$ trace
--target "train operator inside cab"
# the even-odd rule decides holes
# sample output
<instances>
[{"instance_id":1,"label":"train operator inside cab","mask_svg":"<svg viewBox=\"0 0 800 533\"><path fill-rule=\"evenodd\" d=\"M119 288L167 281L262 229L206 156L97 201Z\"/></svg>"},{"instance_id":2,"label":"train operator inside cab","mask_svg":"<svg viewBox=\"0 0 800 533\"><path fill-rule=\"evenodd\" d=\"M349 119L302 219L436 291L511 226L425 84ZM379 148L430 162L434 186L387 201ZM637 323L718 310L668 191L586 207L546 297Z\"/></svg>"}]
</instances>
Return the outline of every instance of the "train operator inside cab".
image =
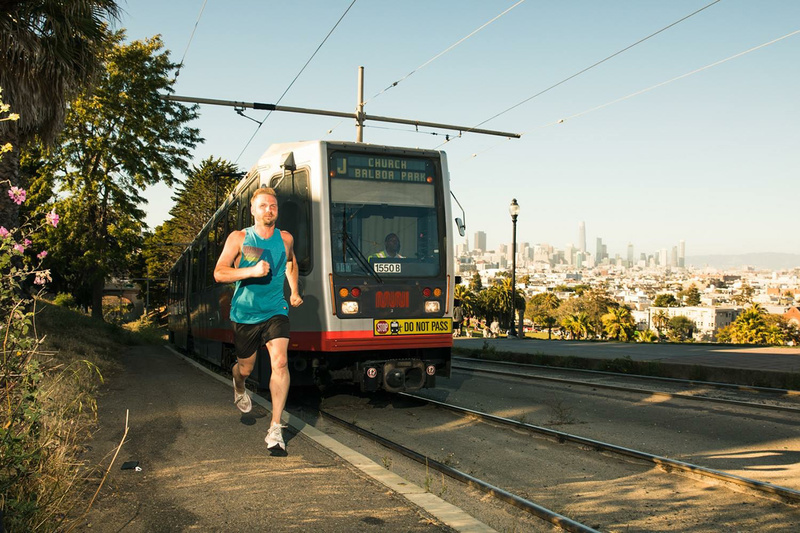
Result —
<instances>
[{"instance_id":1,"label":"train operator inside cab","mask_svg":"<svg viewBox=\"0 0 800 533\"><path fill-rule=\"evenodd\" d=\"M394 233L389 233L385 238L385 247L383 251L379 252L371 257L380 258L405 258L399 252L401 246L400 244L399 237Z\"/></svg>"},{"instance_id":2,"label":"train operator inside cab","mask_svg":"<svg viewBox=\"0 0 800 533\"><path fill-rule=\"evenodd\" d=\"M290 382L288 367L288 348L290 332L287 306L297 307L303 303L298 288L299 273L293 249L293 236L277 228L278 206L275 190L263 187L255 191L251 199L251 212L255 221L254 226L232 232L227 239L214 271L215 280L220 283L236 283L231 302L230 319L233 325L237 362L232 368L235 405L244 413L251 411L252 403L245 387L245 380L254 368L258 347L266 345L270 358L271 372L269 386L272 402L272 421L265 440L272 455L285 455L286 449L282 434L281 415L285 406ZM288 304L284 296L284 280L288 281L291 292Z\"/></svg>"}]
</instances>

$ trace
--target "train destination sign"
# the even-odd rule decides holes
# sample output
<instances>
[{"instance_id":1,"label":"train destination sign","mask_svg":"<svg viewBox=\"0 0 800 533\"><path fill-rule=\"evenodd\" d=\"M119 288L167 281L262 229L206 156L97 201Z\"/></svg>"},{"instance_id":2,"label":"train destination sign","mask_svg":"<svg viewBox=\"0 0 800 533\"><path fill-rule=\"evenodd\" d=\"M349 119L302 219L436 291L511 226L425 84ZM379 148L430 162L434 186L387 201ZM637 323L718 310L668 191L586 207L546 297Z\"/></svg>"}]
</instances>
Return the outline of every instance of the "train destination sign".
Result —
<instances>
[{"instance_id":1,"label":"train destination sign","mask_svg":"<svg viewBox=\"0 0 800 533\"><path fill-rule=\"evenodd\" d=\"M341 178L420 183L432 183L432 165L427 161L423 159L392 156L387 154L381 155L371 155L336 152L330 155L330 171L332 177Z\"/></svg>"}]
</instances>

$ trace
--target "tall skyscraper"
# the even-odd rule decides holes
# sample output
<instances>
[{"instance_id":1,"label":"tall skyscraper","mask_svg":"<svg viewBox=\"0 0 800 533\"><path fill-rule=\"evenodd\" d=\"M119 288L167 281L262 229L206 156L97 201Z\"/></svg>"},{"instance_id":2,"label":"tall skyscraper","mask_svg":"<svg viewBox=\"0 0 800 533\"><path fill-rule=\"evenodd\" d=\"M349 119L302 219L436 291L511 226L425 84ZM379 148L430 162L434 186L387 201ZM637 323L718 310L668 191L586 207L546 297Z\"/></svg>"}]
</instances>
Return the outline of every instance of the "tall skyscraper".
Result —
<instances>
[{"instance_id":1,"label":"tall skyscraper","mask_svg":"<svg viewBox=\"0 0 800 533\"><path fill-rule=\"evenodd\" d=\"M579 225L578 247L578 251L582 252L586 252L586 238L585 223L583 220Z\"/></svg>"},{"instance_id":2,"label":"tall skyscraper","mask_svg":"<svg viewBox=\"0 0 800 533\"><path fill-rule=\"evenodd\" d=\"M629 267L633 266L634 260L634 247L632 243L629 243L627 247L627 266Z\"/></svg>"},{"instance_id":3,"label":"tall skyscraper","mask_svg":"<svg viewBox=\"0 0 800 533\"><path fill-rule=\"evenodd\" d=\"M685 267L685 240L680 240L679 242L678 257L678 267L683 268Z\"/></svg>"},{"instance_id":4,"label":"tall skyscraper","mask_svg":"<svg viewBox=\"0 0 800 533\"><path fill-rule=\"evenodd\" d=\"M477 231L474 236L474 244L473 248L478 249L482 251L487 251L486 244L486 233L482 231Z\"/></svg>"}]
</instances>

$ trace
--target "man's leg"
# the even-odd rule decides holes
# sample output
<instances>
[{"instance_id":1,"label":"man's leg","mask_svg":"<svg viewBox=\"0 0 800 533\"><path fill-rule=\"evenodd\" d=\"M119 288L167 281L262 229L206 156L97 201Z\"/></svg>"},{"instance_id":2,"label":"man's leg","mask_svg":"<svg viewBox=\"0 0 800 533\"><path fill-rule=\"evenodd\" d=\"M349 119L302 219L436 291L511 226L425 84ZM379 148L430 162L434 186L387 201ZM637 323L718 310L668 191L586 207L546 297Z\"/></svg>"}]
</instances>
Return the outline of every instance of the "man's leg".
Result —
<instances>
[{"instance_id":1,"label":"man's leg","mask_svg":"<svg viewBox=\"0 0 800 533\"><path fill-rule=\"evenodd\" d=\"M281 424L281 415L284 409L288 395L290 383L290 375L288 369L288 350L289 338L280 337L268 341L266 346L269 352L271 367L271 374L269 386L271 395L272 405L272 417L271 424Z\"/></svg>"},{"instance_id":2,"label":"man's leg","mask_svg":"<svg viewBox=\"0 0 800 533\"><path fill-rule=\"evenodd\" d=\"M237 358L237 363L232 368L232 372L235 383L235 391L241 394L245 391L245 379L252 373L256 359L256 353L253 353L250 357L242 359L243 358Z\"/></svg>"},{"instance_id":3,"label":"man's leg","mask_svg":"<svg viewBox=\"0 0 800 533\"><path fill-rule=\"evenodd\" d=\"M245 388L245 379L249 376L253 369L256 358L255 352L252 356L242 359L237 359L237 363L232 367L234 394L234 402L238 409L243 413L249 413L252 408L252 402Z\"/></svg>"}]
</instances>

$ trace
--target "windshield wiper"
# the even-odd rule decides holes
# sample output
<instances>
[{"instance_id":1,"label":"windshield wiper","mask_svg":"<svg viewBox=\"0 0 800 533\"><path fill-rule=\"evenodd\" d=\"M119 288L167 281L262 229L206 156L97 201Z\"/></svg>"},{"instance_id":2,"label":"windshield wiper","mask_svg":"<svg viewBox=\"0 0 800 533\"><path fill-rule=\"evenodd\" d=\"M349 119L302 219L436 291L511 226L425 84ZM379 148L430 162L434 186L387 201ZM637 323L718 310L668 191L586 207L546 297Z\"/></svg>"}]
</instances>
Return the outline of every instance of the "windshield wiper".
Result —
<instances>
[{"instance_id":1,"label":"windshield wiper","mask_svg":"<svg viewBox=\"0 0 800 533\"><path fill-rule=\"evenodd\" d=\"M382 284L383 283L382 279L371 267L367 258L363 254L356 244L349 238L347 231L347 219L344 215L343 217L342 240L347 249L349 249L354 258L362 269L372 275L378 283ZM346 263L346 255L343 249L343 258Z\"/></svg>"},{"instance_id":2,"label":"windshield wiper","mask_svg":"<svg viewBox=\"0 0 800 533\"><path fill-rule=\"evenodd\" d=\"M348 248L362 269L372 275L378 283L382 284L383 283L382 279L374 270L369 263L368 259L363 254L353 241L344 232L343 238Z\"/></svg>"}]
</instances>

